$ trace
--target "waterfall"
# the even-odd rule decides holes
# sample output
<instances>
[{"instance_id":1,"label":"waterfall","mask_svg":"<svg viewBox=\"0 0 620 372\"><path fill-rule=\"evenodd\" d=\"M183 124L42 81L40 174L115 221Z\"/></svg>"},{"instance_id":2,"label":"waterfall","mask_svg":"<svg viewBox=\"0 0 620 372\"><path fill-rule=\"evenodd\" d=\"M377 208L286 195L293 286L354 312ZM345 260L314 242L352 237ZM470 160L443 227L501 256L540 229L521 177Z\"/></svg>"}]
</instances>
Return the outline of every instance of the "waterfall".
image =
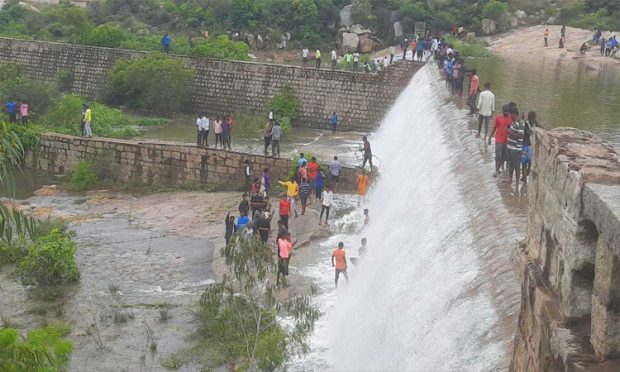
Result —
<instances>
[{"instance_id":1,"label":"waterfall","mask_svg":"<svg viewBox=\"0 0 620 372\"><path fill-rule=\"evenodd\" d=\"M324 360L323 368L340 371L415 370L496 370L508 367L519 302L518 282L510 264L510 254L524 230L523 201L515 208L510 200L503 200L496 180L491 177L493 150L472 136L464 113L446 100L446 91L433 65L429 64L418 72L385 117L379 131L371 136L373 151L381 160L380 177L369 193L370 224L356 236L334 237L325 245L325 254L329 255L337 239L344 240L348 256L356 256L360 236L368 237L368 253L358 266L349 265L350 284L342 279L338 289L333 289L333 271L324 260L317 266L327 277L322 284L326 292L321 300L325 316L315 333L315 351L307 358ZM517 195L508 198L523 198Z\"/></svg>"}]
</instances>

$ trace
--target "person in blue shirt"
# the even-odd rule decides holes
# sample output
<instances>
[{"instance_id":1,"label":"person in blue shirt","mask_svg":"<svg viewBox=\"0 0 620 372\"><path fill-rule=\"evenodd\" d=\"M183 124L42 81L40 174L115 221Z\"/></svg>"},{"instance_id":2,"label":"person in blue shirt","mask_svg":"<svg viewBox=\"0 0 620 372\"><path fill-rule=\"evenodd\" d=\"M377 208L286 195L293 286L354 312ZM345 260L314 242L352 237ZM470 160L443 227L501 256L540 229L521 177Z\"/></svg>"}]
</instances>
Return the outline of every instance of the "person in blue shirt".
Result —
<instances>
[{"instance_id":1,"label":"person in blue shirt","mask_svg":"<svg viewBox=\"0 0 620 372\"><path fill-rule=\"evenodd\" d=\"M238 231L244 228L248 223L250 221L248 216L246 215L245 215L237 218L236 229Z\"/></svg>"},{"instance_id":2,"label":"person in blue shirt","mask_svg":"<svg viewBox=\"0 0 620 372\"><path fill-rule=\"evenodd\" d=\"M169 34L167 32L161 40L161 51L167 53L169 53L171 41L171 38Z\"/></svg>"},{"instance_id":3,"label":"person in blue shirt","mask_svg":"<svg viewBox=\"0 0 620 372\"><path fill-rule=\"evenodd\" d=\"M452 54L450 54L447 61L446 66L446 84L449 89L452 90L453 84L453 70L454 60Z\"/></svg>"},{"instance_id":4,"label":"person in blue shirt","mask_svg":"<svg viewBox=\"0 0 620 372\"><path fill-rule=\"evenodd\" d=\"M305 162L307 165L307 160L304 153L300 153L300 158L298 160L297 165L300 169Z\"/></svg>"},{"instance_id":5,"label":"person in blue shirt","mask_svg":"<svg viewBox=\"0 0 620 372\"><path fill-rule=\"evenodd\" d=\"M14 102L12 96L7 103L5 105L6 108L9 116L9 122L12 123L16 123L16 106L17 106L16 102Z\"/></svg>"},{"instance_id":6,"label":"person in blue shirt","mask_svg":"<svg viewBox=\"0 0 620 372\"><path fill-rule=\"evenodd\" d=\"M416 45L416 48L417 60L421 62L423 59L423 54L425 46L425 42L424 40L420 40Z\"/></svg>"},{"instance_id":7,"label":"person in blue shirt","mask_svg":"<svg viewBox=\"0 0 620 372\"><path fill-rule=\"evenodd\" d=\"M337 126L338 119L336 114L334 111L330 118L332 134L335 134Z\"/></svg>"}]
</instances>

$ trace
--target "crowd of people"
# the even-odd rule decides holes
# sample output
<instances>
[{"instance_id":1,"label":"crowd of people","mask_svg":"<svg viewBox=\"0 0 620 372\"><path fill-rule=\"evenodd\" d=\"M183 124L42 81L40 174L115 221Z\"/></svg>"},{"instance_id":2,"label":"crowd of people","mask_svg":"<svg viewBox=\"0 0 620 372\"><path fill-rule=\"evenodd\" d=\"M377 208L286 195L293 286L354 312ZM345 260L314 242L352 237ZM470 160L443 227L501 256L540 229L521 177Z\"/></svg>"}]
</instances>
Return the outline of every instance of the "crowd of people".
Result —
<instances>
[{"instance_id":1,"label":"crowd of people","mask_svg":"<svg viewBox=\"0 0 620 372\"><path fill-rule=\"evenodd\" d=\"M494 137L495 149L495 171L492 176L497 177L502 173L506 173L506 181L511 185L514 179L516 189L518 192L520 182L526 184L531 169L532 157L531 138L533 130L539 126L535 111L520 112L516 103L510 102L502 106L502 112L491 121L496 110L495 96L491 90L491 83L485 82L484 89L480 90L480 79L475 68L468 70L463 58L459 58L458 52L453 49L451 45L440 39L438 48L435 54L438 67L445 79L447 88L459 98L463 95L465 79L469 80L469 86L467 90L467 105L469 109L469 115L476 115L478 124L477 138L481 137L481 130L484 125L484 135L483 140L485 144L491 145Z\"/></svg>"},{"instance_id":2,"label":"crowd of people","mask_svg":"<svg viewBox=\"0 0 620 372\"><path fill-rule=\"evenodd\" d=\"M227 115L225 116L215 116L213 123L213 131L215 135L215 148L219 148L231 150L232 136L232 130L234 125L234 121L232 115ZM211 122L206 113L197 114L196 122L197 134L196 139L197 146L202 147L210 147L208 140L211 126Z\"/></svg>"},{"instance_id":3,"label":"crowd of people","mask_svg":"<svg viewBox=\"0 0 620 372\"><path fill-rule=\"evenodd\" d=\"M342 166L336 155L327 166L322 166L314 156L309 159L301 152L298 159L293 160L293 177L276 181L285 191L281 195L275 207L271 204L270 196L278 193L272 189L272 182L268 168L263 168L260 177L252 178L253 174L249 160L244 160L243 171L246 191L242 195L238 208L239 216L235 218L229 211L225 219L225 235L226 245L235 236L239 239L259 239L262 243L269 244L269 238L273 235L271 229L274 216L277 216L277 230L274 253L277 258L277 283L285 285L288 274L288 265L296 243L291 238L290 218L307 218L308 206L314 203L318 204L316 210L319 216L318 225L328 224L335 194L339 186ZM373 170L371 145L367 137L363 137L360 150L364 158L356 179L359 206L365 202L365 196L370 184L369 173ZM346 258L340 246L334 253L334 264L336 268L336 286L340 274L346 275ZM363 209L363 223L367 224L369 220L369 210ZM272 133L276 125L265 127L265 134ZM370 172L365 170L368 162ZM266 138L265 149L268 143ZM310 221L305 219L304 224Z\"/></svg>"}]
</instances>

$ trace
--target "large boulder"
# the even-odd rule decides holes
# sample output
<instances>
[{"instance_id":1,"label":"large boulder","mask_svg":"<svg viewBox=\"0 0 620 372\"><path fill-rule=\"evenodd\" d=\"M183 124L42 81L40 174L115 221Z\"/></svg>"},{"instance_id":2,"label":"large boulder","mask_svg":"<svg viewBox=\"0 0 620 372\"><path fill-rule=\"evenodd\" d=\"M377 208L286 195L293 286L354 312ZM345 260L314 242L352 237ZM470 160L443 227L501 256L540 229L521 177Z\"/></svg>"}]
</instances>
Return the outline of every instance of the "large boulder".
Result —
<instances>
[{"instance_id":1,"label":"large boulder","mask_svg":"<svg viewBox=\"0 0 620 372\"><path fill-rule=\"evenodd\" d=\"M256 49L256 45L257 45L256 41L256 37L252 34L248 34L246 37L246 40L251 49Z\"/></svg>"},{"instance_id":2,"label":"large boulder","mask_svg":"<svg viewBox=\"0 0 620 372\"><path fill-rule=\"evenodd\" d=\"M353 25L353 5L347 5L342 8L342 9L339 14L340 18L340 25L345 26L349 26Z\"/></svg>"},{"instance_id":3,"label":"large boulder","mask_svg":"<svg viewBox=\"0 0 620 372\"><path fill-rule=\"evenodd\" d=\"M517 18L518 17L512 17L510 21L510 26L513 27L513 28L518 26L519 22Z\"/></svg>"},{"instance_id":4,"label":"large boulder","mask_svg":"<svg viewBox=\"0 0 620 372\"><path fill-rule=\"evenodd\" d=\"M526 18L528 16L526 12L523 10L518 10L515 12L515 16L518 18Z\"/></svg>"},{"instance_id":5,"label":"large boulder","mask_svg":"<svg viewBox=\"0 0 620 372\"><path fill-rule=\"evenodd\" d=\"M555 24L556 20L556 18L552 16L548 18L546 22L548 24Z\"/></svg>"},{"instance_id":6,"label":"large boulder","mask_svg":"<svg viewBox=\"0 0 620 372\"><path fill-rule=\"evenodd\" d=\"M265 48L265 42L262 36L261 35L257 35L256 42L256 47L257 49L261 49Z\"/></svg>"},{"instance_id":7,"label":"large boulder","mask_svg":"<svg viewBox=\"0 0 620 372\"><path fill-rule=\"evenodd\" d=\"M396 21L398 22L394 22L393 26L394 28L394 37L397 38L402 38L403 34L403 32L402 25L400 21Z\"/></svg>"},{"instance_id":8,"label":"large boulder","mask_svg":"<svg viewBox=\"0 0 620 372\"><path fill-rule=\"evenodd\" d=\"M492 34L496 32L496 24L493 20L487 19L482 19L481 22L481 27L483 32L487 35Z\"/></svg>"},{"instance_id":9,"label":"large boulder","mask_svg":"<svg viewBox=\"0 0 620 372\"><path fill-rule=\"evenodd\" d=\"M342 34L342 40L340 45L340 49L341 53L352 52L358 51L357 50L359 42L359 36L356 34L351 32L347 32Z\"/></svg>"},{"instance_id":10,"label":"large boulder","mask_svg":"<svg viewBox=\"0 0 620 372\"><path fill-rule=\"evenodd\" d=\"M368 53L372 51L374 47L375 43L372 39L371 39L369 34L364 34L359 37L359 49L358 47L359 52L364 53Z\"/></svg>"},{"instance_id":11,"label":"large boulder","mask_svg":"<svg viewBox=\"0 0 620 372\"><path fill-rule=\"evenodd\" d=\"M350 27L350 31L358 35L371 34L371 30L369 29L365 29L362 25L358 24L355 24Z\"/></svg>"}]
</instances>

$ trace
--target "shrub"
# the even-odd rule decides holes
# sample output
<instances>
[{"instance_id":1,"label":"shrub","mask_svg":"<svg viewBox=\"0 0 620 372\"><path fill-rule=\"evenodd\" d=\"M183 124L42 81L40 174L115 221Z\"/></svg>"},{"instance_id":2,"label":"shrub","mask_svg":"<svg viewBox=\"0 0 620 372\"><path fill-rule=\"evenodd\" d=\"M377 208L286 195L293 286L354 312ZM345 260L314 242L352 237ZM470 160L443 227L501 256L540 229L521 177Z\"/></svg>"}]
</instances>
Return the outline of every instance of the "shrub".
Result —
<instances>
[{"instance_id":1,"label":"shrub","mask_svg":"<svg viewBox=\"0 0 620 372\"><path fill-rule=\"evenodd\" d=\"M485 4L482 10L483 16L496 21L500 21L507 12L508 10L508 6L507 4L497 0L489 0L488 4Z\"/></svg>"},{"instance_id":2,"label":"shrub","mask_svg":"<svg viewBox=\"0 0 620 372\"><path fill-rule=\"evenodd\" d=\"M181 61L175 60L159 53L153 53L143 59L135 60L122 59L118 61L108 75L108 101L117 104L121 104L138 109L150 111L160 114L168 115L187 104L191 91L191 85L196 72L184 67Z\"/></svg>"},{"instance_id":3,"label":"shrub","mask_svg":"<svg viewBox=\"0 0 620 372\"><path fill-rule=\"evenodd\" d=\"M17 64L13 63L2 63L0 66L0 82L5 83L19 79L22 75L21 71L21 67Z\"/></svg>"},{"instance_id":4,"label":"shrub","mask_svg":"<svg viewBox=\"0 0 620 372\"><path fill-rule=\"evenodd\" d=\"M13 328L0 329L0 364L2 371L60 371L67 370L73 346L71 342L62 338L67 334L67 330L56 327L47 326L49 327L30 330L26 339L22 340L17 330Z\"/></svg>"},{"instance_id":5,"label":"shrub","mask_svg":"<svg viewBox=\"0 0 620 372\"><path fill-rule=\"evenodd\" d=\"M116 48L120 47L122 42L126 39L125 33L117 26L110 24L104 24L96 27L90 30L86 35L82 41L87 45Z\"/></svg>"},{"instance_id":6,"label":"shrub","mask_svg":"<svg viewBox=\"0 0 620 372\"><path fill-rule=\"evenodd\" d=\"M82 191L87 190L91 188L96 184L97 180L97 176L92 169L92 165L88 162L84 161L80 161L76 167L73 171L69 181L69 188L74 191Z\"/></svg>"},{"instance_id":7,"label":"shrub","mask_svg":"<svg viewBox=\"0 0 620 372\"><path fill-rule=\"evenodd\" d=\"M227 35L221 35L221 36L196 43L189 51L190 55L195 56L231 60L240 60L244 61L249 60L249 46L243 42L237 42L230 40Z\"/></svg>"},{"instance_id":8,"label":"shrub","mask_svg":"<svg viewBox=\"0 0 620 372\"><path fill-rule=\"evenodd\" d=\"M453 37L447 37L446 40L453 46L454 50L458 52L460 57L486 57L490 56L490 53L486 47L480 44L474 43L467 43Z\"/></svg>"},{"instance_id":9,"label":"shrub","mask_svg":"<svg viewBox=\"0 0 620 372\"><path fill-rule=\"evenodd\" d=\"M19 271L23 282L27 284L33 284L45 286L52 286L79 281L80 274L79 269L74 259L76 249L76 245L71 235L57 228L53 228L50 233L36 240L33 245L29 248L27 256L19 263Z\"/></svg>"},{"instance_id":10,"label":"shrub","mask_svg":"<svg viewBox=\"0 0 620 372\"><path fill-rule=\"evenodd\" d=\"M92 127L94 134L101 137L124 138L129 138L136 135L138 131L132 127L132 121L124 114L120 110L111 108L99 103L90 103L93 118ZM56 132L65 134L80 135L80 125L82 105L85 101L80 95L68 94L63 97L58 104L44 119L45 126Z\"/></svg>"},{"instance_id":11,"label":"shrub","mask_svg":"<svg viewBox=\"0 0 620 372\"><path fill-rule=\"evenodd\" d=\"M273 110L275 119L279 121L283 129L290 129L291 126L297 118L300 110L300 102L295 91L291 86L287 85L276 95L272 98L271 107Z\"/></svg>"},{"instance_id":12,"label":"shrub","mask_svg":"<svg viewBox=\"0 0 620 372\"><path fill-rule=\"evenodd\" d=\"M60 70L57 74L58 88L61 92L70 92L73 86L74 80L74 75L72 71L66 70L62 69L64 70Z\"/></svg>"},{"instance_id":13,"label":"shrub","mask_svg":"<svg viewBox=\"0 0 620 372\"><path fill-rule=\"evenodd\" d=\"M47 113L59 97L59 92L54 84L39 82L25 78L17 78L3 84L0 94L4 97L11 97L16 100L25 100L29 106L29 115L31 121L39 116Z\"/></svg>"}]
</instances>

